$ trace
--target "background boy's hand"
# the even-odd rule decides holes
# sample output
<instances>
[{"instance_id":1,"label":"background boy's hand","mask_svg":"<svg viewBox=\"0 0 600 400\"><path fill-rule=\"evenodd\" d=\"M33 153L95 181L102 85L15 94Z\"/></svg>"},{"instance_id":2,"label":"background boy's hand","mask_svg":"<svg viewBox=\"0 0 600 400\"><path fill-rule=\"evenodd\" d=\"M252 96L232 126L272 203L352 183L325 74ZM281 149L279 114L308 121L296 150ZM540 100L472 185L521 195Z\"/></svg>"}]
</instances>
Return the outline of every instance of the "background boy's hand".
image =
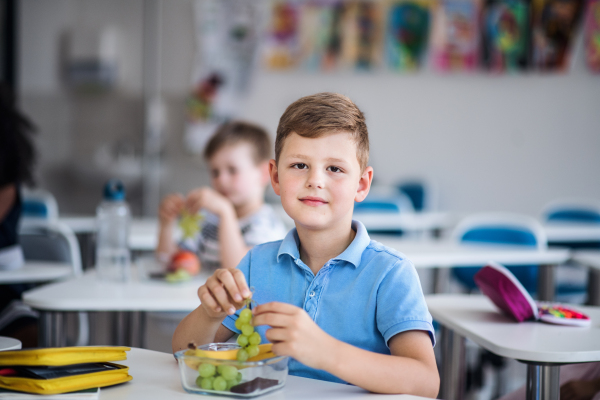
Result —
<instances>
[{"instance_id":1,"label":"background boy's hand","mask_svg":"<svg viewBox=\"0 0 600 400\"><path fill-rule=\"evenodd\" d=\"M197 213L201 209L205 209L212 213L220 216L226 207L232 208L231 202L227 198L211 188L207 187L203 187L192 191L188 194L185 200L185 206L188 211L193 214Z\"/></svg>"},{"instance_id":2,"label":"background boy's hand","mask_svg":"<svg viewBox=\"0 0 600 400\"><path fill-rule=\"evenodd\" d=\"M600 379L595 380L574 380L567 382L560 387L560 400L591 400L600 390Z\"/></svg>"},{"instance_id":3,"label":"background boy's hand","mask_svg":"<svg viewBox=\"0 0 600 400\"><path fill-rule=\"evenodd\" d=\"M293 305L277 302L271 302L257 306L253 313L253 322L254 326L265 325L272 326L266 332L267 339L273 343L273 352L278 355L284 355L292 357L302 363L313 368L321 369L322 361L331 347L330 342L333 338L323 331L310 317L304 310Z\"/></svg>"},{"instance_id":4,"label":"background boy's hand","mask_svg":"<svg viewBox=\"0 0 600 400\"><path fill-rule=\"evenodd\" d=\"M172 223L179 215L183 209L185 204L184 197L178 193L170 194L164 197L160 205L159 210L159 220L162 225L168 225Z\"/></svg>"},{"instance_id":5,"label":"background boy's hand","mask_svg":"<svg viewBox=\"0 0 600 400\"><path fill-rule=\"evenodd\" d=\"M198 289L198 296L201 302L201 306L210 318L217 319L225 318L227 315L231 315L244 306L244 299L251 298L251 293L248 287L244 276L242 272L236 269L217 269L213 275L207 279L206 283Z\"/></svg>"}]
</instances>

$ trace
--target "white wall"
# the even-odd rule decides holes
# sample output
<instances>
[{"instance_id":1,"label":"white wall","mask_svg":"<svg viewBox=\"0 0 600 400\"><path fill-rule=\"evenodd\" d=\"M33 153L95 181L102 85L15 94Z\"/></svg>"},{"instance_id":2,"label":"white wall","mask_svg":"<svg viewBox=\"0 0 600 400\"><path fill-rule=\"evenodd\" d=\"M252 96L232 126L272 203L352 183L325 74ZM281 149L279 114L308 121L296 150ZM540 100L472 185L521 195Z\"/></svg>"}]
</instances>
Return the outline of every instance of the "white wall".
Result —
<instances>
[{"instance_id":1,"label":"white wall","mask_svg":"<svg viewBox=\"0 0 600 400\"><path fill-rule=\"evenodd\" d=\"M500 210L537 214L544 203L558 197L592 197L600 200L600 183L597 177L600 165L600 76L593 76L584 69L582 52L578 51L571 72L560 75L536 75L494 76L481 73L470 75L440 75L430 71L403 75L389 72L324 74L300 72L278 73L258 71L240 115L264 124L274 133L280 116L287 105L301 96L321 91L336 91L350 96L365 113L371 137L371 162L380 183L391 183L403 176L422 176L438 183L441 209L461 212ZM59 79L59 35L66 29L81 24L93 26L114 25L122 32L124 52L122 84L116 95L141 102L142 1L92 0L22 0L21 5L20 85L25 109L40 126L40 149L43 167L47 161L67 163L86 148L80 143L91 132L102 132L101 124L116 125L115 121L92 121L88 112L84 121L77 114L77 101L64 90ZM168 170L162 191L181 190L206 182L206 176L196 159L186 155L181 143L185 116L184 101L189 84L195 44L191 0L164 2L163 81L169 103L169 131L164 164ZM125 126L138 126L128 121ZM104 101L114 101L114 95Z\"/></svg>"}]
</instances>

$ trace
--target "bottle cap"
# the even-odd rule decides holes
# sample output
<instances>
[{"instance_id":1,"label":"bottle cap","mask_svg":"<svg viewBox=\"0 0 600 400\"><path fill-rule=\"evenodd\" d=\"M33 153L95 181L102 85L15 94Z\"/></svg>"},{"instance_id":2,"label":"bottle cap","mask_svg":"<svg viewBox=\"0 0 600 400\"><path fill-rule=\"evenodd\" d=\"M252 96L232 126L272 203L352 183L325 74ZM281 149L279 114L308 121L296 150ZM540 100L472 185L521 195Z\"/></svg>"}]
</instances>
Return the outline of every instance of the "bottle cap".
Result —
<instances>
[{"instance_id":1,"label":"bottle cap","mask_svg":"<svg viewBox=\"0 0 600 400\"><path fill-rule=\"evenodd\" d=\"M103 192L105 200L114 201L121 201L125 200L125 189L123 184L120 180L116 179L111 179L105 184L104 188L104 192Z\"/></svg>"}]
</instances>

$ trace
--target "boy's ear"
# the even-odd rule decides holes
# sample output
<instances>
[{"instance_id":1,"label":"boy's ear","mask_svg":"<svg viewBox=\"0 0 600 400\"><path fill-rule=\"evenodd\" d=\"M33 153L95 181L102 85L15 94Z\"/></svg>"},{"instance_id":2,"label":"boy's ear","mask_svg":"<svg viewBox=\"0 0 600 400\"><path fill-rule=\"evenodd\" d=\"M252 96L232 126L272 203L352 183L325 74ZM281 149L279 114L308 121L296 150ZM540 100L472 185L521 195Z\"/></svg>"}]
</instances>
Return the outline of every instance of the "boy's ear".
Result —
<instances>
[{"instance_id":1,"label":"boy's ear","mask_svg":"<svg viewBox=\"0 0 600 400\"><path fill-rule=\"evenodd\" d=\"M258 167L259 167L261 176L261 183L262 187L266 187L266 186L270 181L270 172L269 161L264 161L260 163Z\"/></svg>"},{"instance_id":2,"label":"boy's ear","mask_svg":"<svg viewBox=\"0 0 600 400\"><path fill-rule=\"evenodd\" d=\"M365 170L360 178L358 187L355 199L356 202L360 202L364 200L367 196L370 190L371 185L373 177L373 167L369 166L365 168Z\"/></svg>"},{"instance_id":3,"label":"boy's ear","mask_svg":"<svg viewBox=\"0 0 600 400\"><path fill-rule=\"evenodd\" d=\"M275 193L279 196L280 196L280 190L278 173L276 161L272 158L269 162L269 171L271 182L271 184Z\"/></svg>"}]
</instances>

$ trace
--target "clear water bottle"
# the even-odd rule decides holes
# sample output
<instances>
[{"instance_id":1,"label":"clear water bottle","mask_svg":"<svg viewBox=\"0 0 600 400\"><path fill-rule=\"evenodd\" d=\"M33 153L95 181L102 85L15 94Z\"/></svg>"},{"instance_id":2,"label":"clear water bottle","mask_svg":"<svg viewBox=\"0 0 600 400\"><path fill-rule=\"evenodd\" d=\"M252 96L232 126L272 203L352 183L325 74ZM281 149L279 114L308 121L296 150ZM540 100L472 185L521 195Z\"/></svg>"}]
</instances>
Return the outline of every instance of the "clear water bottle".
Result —
<instances>
[{"instance_id":1,"label":"clear water bottle","mask_svg":"<svg viewBox=\"0 0 600 400\"><path fill-rule=\"evenodd\" d=\"M96 270L100 279L107 280L125 282L129 281L131 276L130 253L128 241L131 217L130 209L125 199L125 190L123 184L117 180L110 180L105 184L103 200L97 208Z\"/></svg>"}]
</instances>

